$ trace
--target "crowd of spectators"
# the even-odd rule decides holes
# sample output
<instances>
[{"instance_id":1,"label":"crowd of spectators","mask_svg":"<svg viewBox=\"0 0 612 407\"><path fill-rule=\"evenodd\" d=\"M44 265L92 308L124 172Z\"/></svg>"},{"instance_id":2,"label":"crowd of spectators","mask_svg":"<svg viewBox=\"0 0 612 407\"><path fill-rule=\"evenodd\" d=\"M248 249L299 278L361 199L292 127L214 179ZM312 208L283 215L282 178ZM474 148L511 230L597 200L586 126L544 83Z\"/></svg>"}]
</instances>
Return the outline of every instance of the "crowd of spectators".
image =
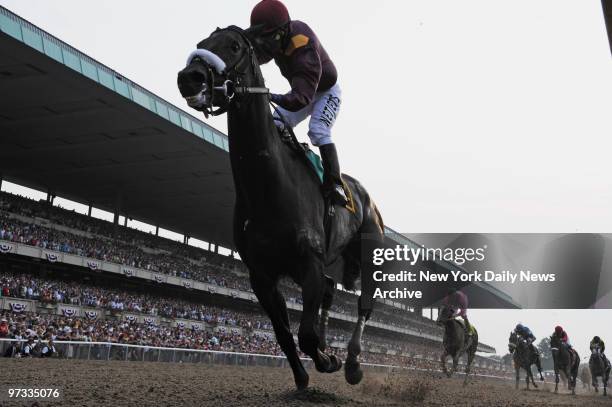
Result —
<instances>
[{"instance_id":1,"label":"crowd of spectators","mask_svg":"<svg viewBox=\"0 0 612 407\"><path fill-rule=\"evenodd\" d=\"M0 191L0 239L78 255L180 277L238 290L252 292L243 263L229 256L224 256L195 247L122 226L50 205L46 202L39 202ZM388 305L379 304L371 320L397 327L409 327L423 333L434 335L441 335L441 329L425 318ZM356 315L357 296L344 291L337 291L331 310L340 314ZM283 280L280 289L288 301L301 304L301 296L299 286L288 280ZM57 225L74 230L58 230ZM28 220L18 219L11 214L28 218Z\"/></svg>"},{"instance_id":2,"label":"crowd of spectators","mask_svg":"<svg viewBox=\"0 0 612 407\"><path fill-rule=\"evenodd\" d=\"M5 349L9 356L21 355L30 356L34 344L39 343L43 355L52 355L55 351L55 341L103 342L177 348L202 349L275 355L282 355L273 335L270 322L263 314L219 308L176 299L111 288L92 287L80 282L37 277L26 273L2 272L0 276L0 296L40 301L43 306L47 304L61 304L82 305L104 309L108 312L99 318L71 317L53 314L19 313L3 310L0 325L0 337L33 340ZM361 355L364 362L434 369L438 368L439 345L427 340L369 333L366 329L363 340L365 352ZM196 329L175 326L171 323L140 323L122 318L122 311L142 313L170 318L187 318L207 322L209 329ZM341 357L345 357L346 342L351 334L348 330L336 327L331 322L327 342L336 346L332 351ZM296 333L299 325L296 320L292 325L292 331ZM230 327L241 327L238 332Z\"/></svg>"},{"instance_id":3,"label":"crowd of spectators","mask_svg":"<svg viewBox=\"0 0 612 407\"><path fill-rule=\"evenodd\" d=\"M74 281L65 281L49 278L39 278L31 274L23 273L0 272L0 295L6 297L21 298L39 301L43 304L65 304L99 308L107 310L113 315L125 312L130 312L162 317L188 319L206 322L210 324L219 324L257 329L271 329L271 325L268 319L262 315L251 313L232 311L191 301L181 300L176 298L157 296L131 291L114 288L97 287Z\"/></svg>"}]
</instances>

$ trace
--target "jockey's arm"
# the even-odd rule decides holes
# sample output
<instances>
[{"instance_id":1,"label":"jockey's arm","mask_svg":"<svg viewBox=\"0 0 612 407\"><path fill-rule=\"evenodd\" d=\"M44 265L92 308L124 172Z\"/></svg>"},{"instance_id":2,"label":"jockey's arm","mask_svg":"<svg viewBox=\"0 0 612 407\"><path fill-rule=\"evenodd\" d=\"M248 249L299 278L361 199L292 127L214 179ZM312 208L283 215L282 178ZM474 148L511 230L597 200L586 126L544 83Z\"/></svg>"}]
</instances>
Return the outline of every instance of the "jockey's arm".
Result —
<instances>
[{"instance_id":1,"label":"jockey's arm","mask_svg":"<svg viewBox=\"0 0 612 407\"><path fill-rule=\"evenodd\" d=\"M283 108L289 111L295 112L309 105L314 99L322 72L322 68L320 58L317 52L310 47L304 47L295 51L298 55L293 56L295 59L293 63L298 64L291 79L291 91L284 95L272 95L272 101L276 103Z\"/></svg>"}]
</instances>

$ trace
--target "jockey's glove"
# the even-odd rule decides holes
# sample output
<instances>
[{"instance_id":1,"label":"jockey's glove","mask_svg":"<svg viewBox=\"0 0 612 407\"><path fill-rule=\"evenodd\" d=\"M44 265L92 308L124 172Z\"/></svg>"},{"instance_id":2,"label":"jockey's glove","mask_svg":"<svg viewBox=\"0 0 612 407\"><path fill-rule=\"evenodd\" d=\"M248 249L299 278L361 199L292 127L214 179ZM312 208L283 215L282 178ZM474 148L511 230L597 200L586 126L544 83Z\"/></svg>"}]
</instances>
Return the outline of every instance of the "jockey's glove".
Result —
<instances>
[{"instance_id":1,"label":"jockey's glove","mask_svg":"<svg viewBox=\"0 0 612 407\"><path fill-rule=\"evenodd\" d=\"M270 96L272 102L276 104L279 104L280 101L282 97L283 96L279 94L275 94L271 93Z\"/></svg>"}]
</instances>

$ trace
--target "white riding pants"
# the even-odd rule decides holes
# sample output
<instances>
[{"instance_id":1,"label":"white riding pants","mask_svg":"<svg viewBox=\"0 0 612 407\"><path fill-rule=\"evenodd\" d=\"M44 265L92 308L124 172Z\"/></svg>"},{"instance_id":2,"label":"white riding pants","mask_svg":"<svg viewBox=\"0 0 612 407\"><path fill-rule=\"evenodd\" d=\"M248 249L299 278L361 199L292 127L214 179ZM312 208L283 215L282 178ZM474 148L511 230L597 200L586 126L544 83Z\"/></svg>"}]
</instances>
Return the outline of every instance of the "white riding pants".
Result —
<instances>
[{"instance_id":1,"label":"white riding pants","mask_svg":"<svg viewBox=\"0 0 612 407\"><path fill-rule=\"evenodd\" d=\"M277 107L288 126L293 128L309 116L310 118L308 135L311 141L314 146L321 146L332 143L331 136L331 130L339 113L341 102L341 90L338 84L336 84L328 90L316 93L312 103L298 111L292 112L278 106ZM283 127L282 122L279 118L277 112L274 112L274 117L275 123L279 129Z\"/></svg>"}]
</instances>

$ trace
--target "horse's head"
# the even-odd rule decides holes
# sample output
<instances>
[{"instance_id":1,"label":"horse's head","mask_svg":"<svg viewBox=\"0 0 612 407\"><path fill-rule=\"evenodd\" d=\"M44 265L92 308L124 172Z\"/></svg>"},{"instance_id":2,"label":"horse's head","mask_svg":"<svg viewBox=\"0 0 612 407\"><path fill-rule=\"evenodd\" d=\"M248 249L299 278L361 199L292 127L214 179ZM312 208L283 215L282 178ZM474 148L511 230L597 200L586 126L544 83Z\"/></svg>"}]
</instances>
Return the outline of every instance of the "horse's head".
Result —
<instances>
[{"instance_id":1,"label":"horse's head","mask_svg":"<svg viewBox=\"0 0 612 407\"><path fill-rule=\"evenodd\" d=\"M230 26L226 28L215 30L210 36L199 43L196 50L191 53L187 59L186 67L179 72L177 82L181 94L192 108L203 111L206 116L224 113L227 109L236 95L242 93L268 93L262 88L249 88L254 77L262 77L249 32L235 26Z\"/></svg>"},{"instance_id":2,"label":"horse's head","mask_svg":"<svg viewBox=\"0 0 612 407\"><path fill-rule=\"evenodd\" d=\"M438 317L436 321L437 324L442 325L444 324L451 319L452 319L455 313L455 309L453 307L449 306L441 306L438 313Z\"/></svg>"},{"instance_id":3,"label":"horse's head","mask_svg":"<svg viewBox=\"0 0 612 407\"><path fill-rule=\"evenodd\" d=\"M510 334L508 341L508 345L509 353L513 353L517 346L517 341L518 343L516 331L515 333L513 330Z\"/></svg>"}]
</instances>

